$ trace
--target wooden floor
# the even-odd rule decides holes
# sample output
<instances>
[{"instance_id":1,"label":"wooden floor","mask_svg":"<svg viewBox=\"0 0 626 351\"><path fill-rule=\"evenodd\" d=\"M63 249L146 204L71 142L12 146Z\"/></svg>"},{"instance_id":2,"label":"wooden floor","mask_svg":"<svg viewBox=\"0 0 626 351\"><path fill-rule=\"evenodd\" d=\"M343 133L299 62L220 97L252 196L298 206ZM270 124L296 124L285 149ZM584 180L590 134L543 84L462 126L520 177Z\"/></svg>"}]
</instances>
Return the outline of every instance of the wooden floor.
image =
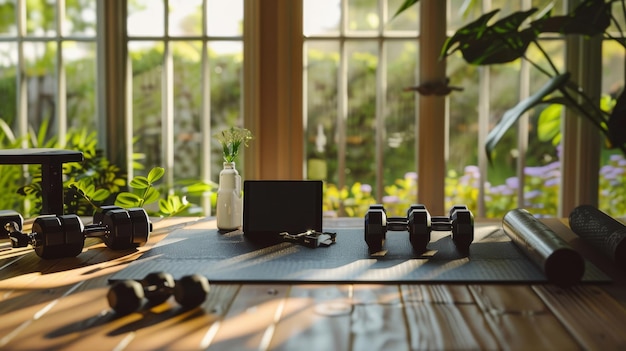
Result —
<instances>
[{"instance_id":1,"label":"wooden floor","mask_svg":"<svg viewBox=\"0 0 626 351\"><path fill-rule=\"evenodd\" d=\"M172 300L148 310L120 317L110 311L106 299L109 277L126 266L173 230L198 219L172 218L157 221L150 242L137 251L114 252L90 238L85 249L77 258L44 261L39 259L30 248L0 251L0 350L153 350L157 349L186 350L210 349L219 350L489 350L611 350L626 349L626 291L625 274L574 239L567 237L585 255L614 279L613 284L581 285L565 290L549 285L443 284L387 285L257 285L212 284L209 298L198 308L184 311Z\"/></svg>"}]
</instances>

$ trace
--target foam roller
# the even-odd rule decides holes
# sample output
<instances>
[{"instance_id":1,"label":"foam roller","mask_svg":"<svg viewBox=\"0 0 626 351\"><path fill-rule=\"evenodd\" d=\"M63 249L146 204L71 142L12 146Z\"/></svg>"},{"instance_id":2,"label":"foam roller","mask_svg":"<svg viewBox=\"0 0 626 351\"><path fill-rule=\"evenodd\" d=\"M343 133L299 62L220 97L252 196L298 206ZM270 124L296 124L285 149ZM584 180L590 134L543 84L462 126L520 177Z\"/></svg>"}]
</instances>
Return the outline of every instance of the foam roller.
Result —
<instances>
[{"instance_id":1,"label":"foam roller","mask_svg":"<svg viewBox=\"0 0 626 351\"><path fill-rule=\"evenodd\" d=\"M582 205L574 209L569 216L569 224L572 231L578 235L584 240L607 256L618 265L621 270L626 271L626 226L595 207L590 205Z\"/></svg>"},{"instance_id":2,"label":"foam roller","mask_svg":"<svg viewBox=\"0 0 626 351\"><path fill-rule=\"evenodd\" d=\"M522 209L510 210L504 217L502 225L505 232L522 252L534 262L543 272L549 281L559 286L564 287L570 286L579 282L584 274L585 262L581 255L560 237L526 210Z\"/></svg>"}]
</instances>

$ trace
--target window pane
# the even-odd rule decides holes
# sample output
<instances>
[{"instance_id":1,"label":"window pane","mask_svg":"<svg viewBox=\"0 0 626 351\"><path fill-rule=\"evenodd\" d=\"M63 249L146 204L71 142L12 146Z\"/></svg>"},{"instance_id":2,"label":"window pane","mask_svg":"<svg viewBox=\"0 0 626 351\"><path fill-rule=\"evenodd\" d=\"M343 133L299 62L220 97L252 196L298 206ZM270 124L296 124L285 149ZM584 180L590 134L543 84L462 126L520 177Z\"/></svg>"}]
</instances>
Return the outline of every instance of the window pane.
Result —
<instances>
[{"instance_id":1,"label":"window pane","mask_svg":"<svg viewBox=\"0 0 626 351\"><path fill-rule=\"evenodd\" d=\"M211 36L239 36L243 34L243 0L231 0L227 1L219 0L207 0L207 22L208 34Z\"/></svg>"},{"instance_id":2,"label":"window pane","mask_svg":"<svg viewBox=\"0 0 626 351\"><path fill-rule=\"evenodd\" d=\"M185 36L198 35L202 34L202 0L188 0L184 1L178 1L170 2L169 21L169 33L173 36Z\"/></svg>"},{"instance_id":3,"label":"window pane","mask_svg":"<svg viewBox=\"0 0 626 351\"><path fill-rule=\"evenodd\" d=\"M96 1L69 1L65 0L64 35L85 35L94 36L96 33Z\"/></svg>"},{"instance_id":4,"label":"window pane","mask_svg":"<svg viewBox=\"0 0 626 351\"><path fill-rule=\"evenodd\" d=\"M384 165L383 177L385 186L396 185L400 182L410 182L411 186L395 194L387 194L394 196L403 195L400 200L399 213L405 213L409 205L415 202L415 193L410 193L416 190L416 140L415 136L416 128L416 97L414 93L405 91L404 88L415 85L417 81L416 72L418 44L416 40L388 42L386 49L387 71L387 86L384 118L385 122L385 136L383 149Z\"/></svg>"},{"instance_id":5,"label":"window pane","mask_svg":"<svg viewBox=\"0 0 626 351\"><path fill-rule=\"evenodd\" d=\"M56 35L56 1L52 0L47 0L45 1L33 1L29 2L26 11L27 31L27 35L32 36L52 36Z\"/></svg>"},{"instance_id":6,"label":"window pane","mask_svg":"<svg viewBox=\"0 0 626 351\"><path fill-rule=\"evenodd\" d=\"M242 95L243 46L242 42L209 42L209 64L211 95L211 123L213 131L216 133L232 126L243 126ZM219 179L219 172L223 167L223 155L219 143L215 142L212 145L212 179ZM244 173L243 155L238 160L237 168L240 173Z\"/></svg>"},{"instance_id":7,"label":"window pane","mask_svg":"<svg viewBox=\"0 0 626 351\"><path fill-rule=\"evenodd\" d=\"M399 30L406 30L417 31L419 28L419 3L404 11L396 17L394 16L405 0L391 0L387 1L388 6L386 24L385 29L394 31Z\"/></svg>"},{"instance_id":8,"label":"window pane","mask_svg":"<svg viewBox=\"0 0 626 351\"><path fill-rule=\"evenodd\" d=\"M92 42L63 42L63 50L66 78L67 119L68 127L81 128L88 130L95 130L96 124L96 44Z\"/></svg>"},{"instance_id":9,"label":"window pane","mask_svg":"<svg viewBox=\"0 0 626 351\"><path fill-rule=\"evenodd\" d=\"M162 100L162 71L163 53L154 42L131 42L128 45L129 54L132 59L132 84L133 136L134 140L133 149L145 155L145 159L141 161L146 170L163 165L161 158L161 152L162 142L161 138Z\"/></svg>"},{"instance_id":10,"label":"window pane","mask_svg":"<svg viewBox=\"0 0 626 351\"><path fill-rule=\"evenodd\" d=\"M127 31L129 36L163 36L165 32L164 29L164 17L165 15L163 2L154 0L136 0L128 2L128 8Z\"/></svg>"},{"instance_id":11,"label":"window pane","mask_svg":"<svg viewBox=\"0 0 626 351\"><path fill-rule=\"evenodd\" d=\"M4 1L0 6L0 35L16 35L17 33L16 19L15 6L15 0Z\"/></svg>"},{"instance_id":12,"label":"window pane","mask_svg":"<svg viewBox=\"0 0 626 351\"><path fill-rule=\"evenodd\" d=\"M380 25L380 17L378 11L378 0L344 0L348 1L347 22L347 31L377 31Z\"/></svg>"},{"instance_id":13,"label":"window pane","mask_svg":"<svg viewBox=\"0 0 626 351\"><path fill-rule=\"evenodd\" d=\"M17 100L16 93L17 51L17 43L0 43L0 118L10 126L15 127L17 114L16 103Z\"/></svg>"},{"instance_id":14,"label":"window pane","mask_svg":"<svg viewBox=\"0 0 626 351\"><path fill-rule=\"evenodd\" d=\"M337 185L338 180L337 159L337 144L336 140L337 130L337 110L338 106L337 99L338 95L337 78L339 51L338 42L322 41L307 43L305 52L306 62L305 70L306 112L306 137L307 179L315 179L326 180Z\"/></svg>"},{"instance_id":15,"label":"window pane","mask_svg":"<svg viewBox=\"0 0 626 351\"><path fill-rule=\"evenodd\" d=\"M303 0L303 19L304 35L309 36L333 33L339 33L340 19L341 9L340 0Z\"/></svg>"},{"instance_id":16,"label":"window pane","mask_svg":"<svg viewBox=\"0 0 626 351\"><path fill-rule=\"evenodd\" d=\"M376 177L375 168L375 149L376 141L375 137L376 99L376 69L379 62L376 43L371 41L346 42L346 52L348 64L348 114L346 124L347 149L346 156L346 183L351 185L357 182L375 184Z\"/></svg>"},{"instance_id":17,"label":"window pane","mask_svg":"<svg viewBox=\"0 0 626 351\"><path fill-rule=\"evenodd\" d=\"M176 180L189 179L199 179L201 174L202 136L198 134L201 130L200 119L202 96L202 83L201 50L201 41L196 41L172 42L172 49L174 53L174 90L174 147L176 151L174 159L176 170L174 174Z\"/></svg>"},{"instance_id":18,"label":"window pane","mask_svg":"<svg viewBox=\"0 0 626 351\"><path fill-rule=\"evenodd\" d=\"M39 43L29 42L24 44L24 51L26 62L26 73L28 88L28 122L30 127L38 131L44 121L49 122L47 135L52 136L56 131L56 113L55 109L56 103L56 57L56 43ZM35 147L43 147L40 145L32 145Z\"/></svg>"}]
</instances>

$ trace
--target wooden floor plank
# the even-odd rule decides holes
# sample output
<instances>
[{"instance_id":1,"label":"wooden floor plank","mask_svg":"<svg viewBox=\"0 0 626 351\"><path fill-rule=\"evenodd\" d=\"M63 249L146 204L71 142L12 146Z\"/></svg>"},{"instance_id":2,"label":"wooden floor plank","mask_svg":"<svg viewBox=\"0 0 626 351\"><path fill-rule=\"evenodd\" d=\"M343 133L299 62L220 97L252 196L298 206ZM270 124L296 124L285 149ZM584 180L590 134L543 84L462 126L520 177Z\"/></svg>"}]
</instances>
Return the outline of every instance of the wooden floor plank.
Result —
<instances>
[{"instance_id":1,"label":"wooden floor plank","mask_svg":"<svg viewBox=\"0 0 626 351\"><path fill-rule=\"evenodd\" d=\"M609 350L626 349L626 333L623 328L626 324L626 310L623 305L615 300L599 286L587 285L581 285L566 289L550 286L537 285L532 287L552 312L568 330L571 335L587 350Z\"/></svg>"},{"instance_id":2,"label":"wooden floor plank","mask_svg":"<svg viewBox=\"0 0 626 351\"><path fill-rule=\"evenodd\" d=\"M350 317L352 310L352 306L349 295L350 291L349 285L292 285L289 291L288 298L285 302L279 319L276 324L268 346L272 350L293 350L302 348L320 350L347 350L349 343Z\"/></svg>"},{"instance_id":3,"label":"wooden floor plank","mask_svg":"<svg viewBox=\"0 0 626 351\"><path fill-rule=\"evenodd\" d=\"M500 348L489 327L480 309L474 302L466 286L462 285L452 285L422 284L420 285L402 285L402 295L405 302L405 310L409 334L411 350L459 350L488 349L492 350Z\"/></svg>"},{"instance_id":4,"label":"wooden floor plank","mask_svg":"<svg viewBox=\"0 0 626 351\"><path fill-rule=\"evenodd\" d=\"M482 311L492 332L503 349L518 350L552 349L557 350L575 350L581 348L577 343L530 287L523 285L471 285L470 289Z\"/></svg>"},{"instance_id":5,"label":"wooden floor plank","mask_svg":"<svg viewBox=\"0 0 626 351\"><path fill-rule=\"evenodd\" d=\"M222 350L262 350L268 343L268 338L272 336L274 326L280 316L289 287L288 285L276 285L256 284L242 286L227 310L224 317L216 322L205 334L202 346L209 349Z\"/></svg>"},{"instance_id":6,"label":"wooden floor plank","mask_svg":"<svg viewBox=\"0 0 626 351\"><path fill-rule=\"evenodd\" d=\"M354 291L352 301L354 305L351 320L352 350L385 350L389 351L410 349L404 306L400 297L400 291L397 285L359 285L354 285Z\"/></svg>"}]
</instances>

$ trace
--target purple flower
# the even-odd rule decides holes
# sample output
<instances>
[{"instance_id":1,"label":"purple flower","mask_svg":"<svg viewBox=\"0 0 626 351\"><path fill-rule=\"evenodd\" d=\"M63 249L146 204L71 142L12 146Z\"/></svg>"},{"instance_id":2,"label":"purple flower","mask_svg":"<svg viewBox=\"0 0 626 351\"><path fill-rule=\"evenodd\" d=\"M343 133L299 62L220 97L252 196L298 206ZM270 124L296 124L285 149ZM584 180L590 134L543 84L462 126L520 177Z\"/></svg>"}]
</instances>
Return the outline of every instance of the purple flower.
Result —
<instances>
[{"instance_id":1,"label":"purple flower","mask_svg":"<svg viewBox=\"0 0 626 351\"><path fill-rule=\"evenodd\" d=\"M404 174L405 179L412 179L417 180L418 178L418 176L416 172L408 172Z\"/></svg>"},{"instance_id":2,"label":"purple flower","mask_svg":"<svg viewBox=\"0 0 626 351\"><path fill-rule=\"evenodd\" d=\"M535 198L540 196L541 195L541 191L537 190L533 190L533 191L526 192L524 195L524 198L527 200Z\"/></svg>"},{"instance_id":3,"label":"purple flower","mask_svg":"<svg viewBox=\"0 0 626 351\"><path fill-rule=\"evenodd\" d=\"M473 165L469 165L464 168L464 173L475 177L479 177L480 175L480 170L478 166Z\"/></svg>"},{"instance_id":4,"label":"purple flower","mask_svg":"<svg viewBox=\"0 0 626 351\"><path fill-rule=\"evenodd\" d=\"M385 195L387 196L383 196L382 201L384 203L389 203L391 204L395 203L399 203L399 199L397 196L393 195Z\"/></svg>"},{"instance_id":5,"label":"purple flower","mask_svg":"<svg viewBox=\"0 0 626 351\"><path fill-rule=\"evenodd\" d=\"M519 179L516 177L508 177L505 182L508 187L512 189L517 189L519 186Z\"/></svg>"},{"instance_id":6,"label":"purple flower","mask_svg":"<svg viewBox=\"0 0 626 351\"><path fill-rule=\"evenodd\" d=\"M543 167L525 167L524 170L525 175L540 177L545 173L545 168Z\"/></svg>"},{"instance_id":7,"label":"purple flower","mask_svg":"<svg viewBox=\"0 0 626 351\"><path fill-rule=\"evenodd\" d=\"M362 184L360 188L362 192L367 193L371 193L372 189L371 185L367 184Z\"/></svg>"},{"instance_id":8,"label":"purple flower","mask_svg":"<svg viewBox=\"0 0 626 351\"><path fill-rule=\"evenodd\" d=\"M558 186L560 182L561 181L557 178L551 178L553 179L548 179L544 182L544 186L547 187Z\"/></svg>"}]
</instances>

